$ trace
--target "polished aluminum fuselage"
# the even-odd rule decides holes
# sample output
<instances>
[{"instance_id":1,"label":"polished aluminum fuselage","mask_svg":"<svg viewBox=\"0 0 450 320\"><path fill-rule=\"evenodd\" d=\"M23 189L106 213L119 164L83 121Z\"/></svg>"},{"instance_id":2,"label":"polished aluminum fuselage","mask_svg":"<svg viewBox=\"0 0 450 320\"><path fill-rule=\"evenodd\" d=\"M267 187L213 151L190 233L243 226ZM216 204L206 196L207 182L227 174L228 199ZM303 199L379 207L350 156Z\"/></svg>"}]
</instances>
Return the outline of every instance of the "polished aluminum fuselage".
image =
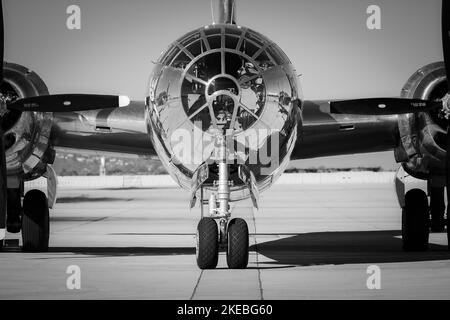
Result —
<instances>
[{"instance_id":1,"label":"polished aluminum fuselage","mask_svg":"<svg viewBox=\"0 0 450 320\"><path fill-rule=\"evenodd\" d=\"M256 179L259 191L266 189L282 174L288 163L298 135L297 128L301 121L300 111L301 101L295 70L286 55L272 42L263 36L249 29L227 24L221 24L198 29L185 35L175 42L163 53L151 76L147 105L149 122L148 129L151 134L153 145L165 167L178 184L184 188L191 190L193 173L204 163L208 163L211 177L205 184L212 188L217 167L214 156L215 144L218 136L226 136L232 184L231 189L231 199L235 200L247 197L244 183L237 177L238 165L245 165L252 171Z\"/></svg>"}]
</instances>

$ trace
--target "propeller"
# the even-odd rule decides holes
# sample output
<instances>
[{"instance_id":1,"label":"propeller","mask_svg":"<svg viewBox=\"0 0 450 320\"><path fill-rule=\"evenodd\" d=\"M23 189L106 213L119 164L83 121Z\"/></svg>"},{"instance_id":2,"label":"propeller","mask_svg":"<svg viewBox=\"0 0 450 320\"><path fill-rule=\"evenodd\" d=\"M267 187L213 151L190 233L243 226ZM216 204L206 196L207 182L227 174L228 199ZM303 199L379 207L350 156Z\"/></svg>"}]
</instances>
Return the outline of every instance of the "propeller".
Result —
<instances>
[{"instance_id":1,"label":"propeller","mask_svg":"<svg viewBox=\"0 0 450 320\"><path fill-rule=\"evenodd\" d=\"M20 111L55 112L61 112L93 110L108 108L115 108L128 106L131 100L126 96L103 95L83 94L63 94L61 95L48 95L25 98L14 101L6 106L9 109Z\"/></svg>"},{"instance_id":2,"label":"propeller","mask_svg":"<svg viewBox=\"0 0 450 320\"><path fill-rule=\"evenodd\" d=\"M6 163L4 147L3 136L3 130L0 124L0 249L2 248L6 233L6 228L7 192L7 180ZM0 57L1 61L0 72L0 86L3 81L3 69L4 47L4 37L3 16L2 1L0 0L0 16L1 20L0 27Z\"/></svg>"},{"instance_id":3,"label":"propeller","mask_svg":"<svg viewBox=\"0 0 450 320\"><path fill-rule=\"evenodd\" d=\"M450 0L442 0L442 42L444 61L447 78L448 92L446 96L440 101L417 100L411 99L389 98L383 98L365 99L338 101L330 102L330 112L340 114L377 115L404 114L429 111L435 109L442 109L445 119L450 120L450 41ZM445 170L447 191L447 199L450 199L450 121L447 125ZM450 231L450 222L447 220L447 230ZM450 200L448 200L448 207L450 203Z\"/></svg>"},{"instance_id":4,"label":"propeller","mask_svg":"<svg viewBox=\"0 0 450 320\"><path fill-rule=\"evenodd\" d=\"M83 94L61 94L59 95L49 95L32 97L20 99L6 105L6 108L24 112L28 111L43 112L71 112L102 109L129 106L130 100L127 96L107 95ZM4 25L2 5L2 1L0 0L0 14L1 18L0 29L1 27L0 44L1 48L0 53L1 62L0 85L3 81L4 37ZM4 108L3 104L1 107Z\"/></svg>"},{"instance_id":5,"label":"propeller","mask_svg":"<svg viewBox=\"0 0 450 320\"><path fill-rule=\"evenodd\" d=\"M447 98L450 93L450 11L449 13L450 7L448 0L442 0L442 39L444 62L446 71L447 79L447 84L449 92L447 94ZM448 212L448 205L450 202L450 125L447 126L446 145L446 159L445 163L446 181L447 205L447 214ZM447 215L447 232L450 236L450 224L448 214Z\"/></svg>"},{"instance_id":6,"label":"propeller","mask_svg":"<svg viewBox=\"0 0 450 320\"><path fill-rule=\"evenodd\" d=\"M395 98L375 98L333 101L330 102L330 112L337 114L377 115L383 115L404 114L430 111L434 109L443 109L446 114L446 119L450 118L450 91L449 91L448 95L442 100L433 101L429 100ZM450 88L450 5L449 0L442 0L442 41L444 60L447 77L447 82L449 90Z\"/></svg>"},{"instance_id":7,"label":"propeller","mask_svg":"<svg viewBox=\"0 0 450 320\"><path fill-rule=\"evenodd\" d=\"M10 103L5 102L0 100L0 111L6 109L24 112L71 112L91 110L95 110L128 106L130 102L129 98L125 96L109 95L77 94L62 94L60 95L49 95L32 97L20 99ZM2 129L0 124L0 249L3 243L6 222L7 178L5 154ZM3 82L4 40L4 23L3 16L2 1L0 0L0 60L0 86Z\"/></svg>"}]
</instances>

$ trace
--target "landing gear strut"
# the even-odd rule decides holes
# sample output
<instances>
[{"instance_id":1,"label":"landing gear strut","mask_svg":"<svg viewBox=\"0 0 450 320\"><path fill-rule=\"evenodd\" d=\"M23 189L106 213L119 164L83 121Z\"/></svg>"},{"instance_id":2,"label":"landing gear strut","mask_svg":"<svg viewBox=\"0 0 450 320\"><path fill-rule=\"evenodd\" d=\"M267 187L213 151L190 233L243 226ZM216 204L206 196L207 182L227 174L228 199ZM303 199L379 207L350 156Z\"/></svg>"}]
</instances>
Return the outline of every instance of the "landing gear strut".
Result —
<instances>
[{"instance_id":1,"label":"landing gear strut","mask_svg":"<svg viewBox=\"0 0 450 320\"><path fill-rule=\"evenodd\" d=\"M209 210L210 218L202 218L199 223L197 229L197 242L196 255L199 268L204 269L211 269L217 266L218 259L219 245L226 249L228 267L234 269L239 269L246 268L248 263L249 245L249 236L247 223L242 219L234 219L230 220L231 215L229 201L230 203L230 190L229 167L227 163L227 154L225 136L218 137L220 156L218 166L217 197L212 192L209 202ZM216 220L220 221L217 224Z\"/></svg>"},{"instance_id":2,"label":"landing gear strut","mask_svg":"<svg viewBox=\"0 0 450 320\"><path fill-rule=\"evenodd\" d=\"M444 232L445 228L445 221L444 216L446 207L445 204L445 187L437 187L429 186L430 200L431 227L431 232Z\"/></svg>"},{"instance_id":3,"label":"landing gear strut","mask_svg":"<svg viewBox=\"0 0 450 320\"><path fill-rule=\"evenodd\" d=\"M7 231L11 233L16 233L20 232L21 228L22 218L22 209L21 198L22 190L19 188L8 188L7 191Z\"/></svg>"}]
</instances>

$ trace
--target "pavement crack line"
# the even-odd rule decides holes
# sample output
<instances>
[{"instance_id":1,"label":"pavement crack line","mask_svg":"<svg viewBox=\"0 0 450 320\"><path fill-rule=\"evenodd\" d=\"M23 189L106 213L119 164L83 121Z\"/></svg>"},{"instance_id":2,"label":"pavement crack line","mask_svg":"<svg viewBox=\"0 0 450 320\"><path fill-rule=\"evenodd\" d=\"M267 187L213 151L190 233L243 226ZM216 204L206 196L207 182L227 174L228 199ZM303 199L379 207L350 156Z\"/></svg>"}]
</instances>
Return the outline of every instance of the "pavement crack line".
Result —
<instances>
[{"instance_id":1,"label":"pavement crack line","mask_svg":"<svg viewBox=\"0 0 450 320\"><path fill-rule=\"evenodd\" d=\"M113 216L105 216L103 217L102 217L86 221L82 222L81 223L76 225L77 226L72 226L57 230L57 231L51 233L57 233L62 231L66 231L72 229L87 225L93 223L99 222L107 219Z\"/></svg>"},{"instance_id":2,"label":"pavement crack line","mask_svg":"<svg viewBox=\"0 0 450 320\"><path fill-rule=\"evenodd\" d=\"M74 226L71 226L51 232L51 234L57 233L68 230L77 228L83 226L93 223L100 222L110 218L115 217L119 215L128 213L130 209L123 209L125 210L121 210L114 214L98 218L92 220L84 221ZM51 223L51 219L50 217L50 221Z\"/></svg>"},{"instance_id":3,"label":"pavement crack line","mask_svg":"<svg viewBox=\"0 0 450 320\"><path fill-rule=\"evenodd\" d=\"M255 243L256 261L258 275L258 279L260 292L260 296L261 300L264 300L263 290L262 283L261 274L261 270L259 264L259 254L258 245L256 237L257 232L256 229L256 222L255 213L255 209L252 205L252 217L254 229L254 235L255 233L254 239Z\"/></svg>"},{"instance_id":4,"label":"pavement crack line","mask_svg":"<svg viewBox=\"0 0 450 320\"><path fill-rule=\"evenodd\" d=\"M190 298L189 300L193 300L193 299L195 295L201 280L203 273L204 270L203 269L200 273L199 277L198 277L197 281Z\"/></svg>"}]
</instances>

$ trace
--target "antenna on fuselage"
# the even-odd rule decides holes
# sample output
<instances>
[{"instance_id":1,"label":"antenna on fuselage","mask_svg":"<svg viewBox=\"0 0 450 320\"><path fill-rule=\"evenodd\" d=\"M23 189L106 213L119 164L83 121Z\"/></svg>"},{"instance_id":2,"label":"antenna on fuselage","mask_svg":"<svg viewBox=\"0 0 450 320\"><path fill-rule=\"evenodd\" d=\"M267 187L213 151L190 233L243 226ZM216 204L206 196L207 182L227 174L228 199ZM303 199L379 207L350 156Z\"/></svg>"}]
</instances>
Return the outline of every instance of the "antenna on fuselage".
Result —
<instances>
[{"instance_id":1,"label":"antenna on fuselage","mask_svg":"<svg viewBox=\"0 0 450 320\"><path fill-rule=\"evenodd\" d=\"M211 0L210 3L211 12L212 18L212 23L214 26L215 22L214 14L213 1L215 0Z\"/></svg>"},{"instance_id":2,"label":"antenna on fuselage","mask_svg":"<svg viewBox=\"0 0 450 320\"><path fill-rule=\"evenodd\" d=\"M235 17L234 17L235 1L232 1L231 17L231 24L235 23L234 22Z\"/></svg>"},{"instance_id":3,"label":"antenna on fuselage","mask_svg":"<svg viewBox=\"0 0 450 320\"><path fill-rule=\"evenodd\" d=\"M222 24L236 24L236 0L215 0L217 3L218 15L218 19L217 23ZM215 23L214 18L214 13L213 16L213 24Z\"/></svg>"}]
</instances>

